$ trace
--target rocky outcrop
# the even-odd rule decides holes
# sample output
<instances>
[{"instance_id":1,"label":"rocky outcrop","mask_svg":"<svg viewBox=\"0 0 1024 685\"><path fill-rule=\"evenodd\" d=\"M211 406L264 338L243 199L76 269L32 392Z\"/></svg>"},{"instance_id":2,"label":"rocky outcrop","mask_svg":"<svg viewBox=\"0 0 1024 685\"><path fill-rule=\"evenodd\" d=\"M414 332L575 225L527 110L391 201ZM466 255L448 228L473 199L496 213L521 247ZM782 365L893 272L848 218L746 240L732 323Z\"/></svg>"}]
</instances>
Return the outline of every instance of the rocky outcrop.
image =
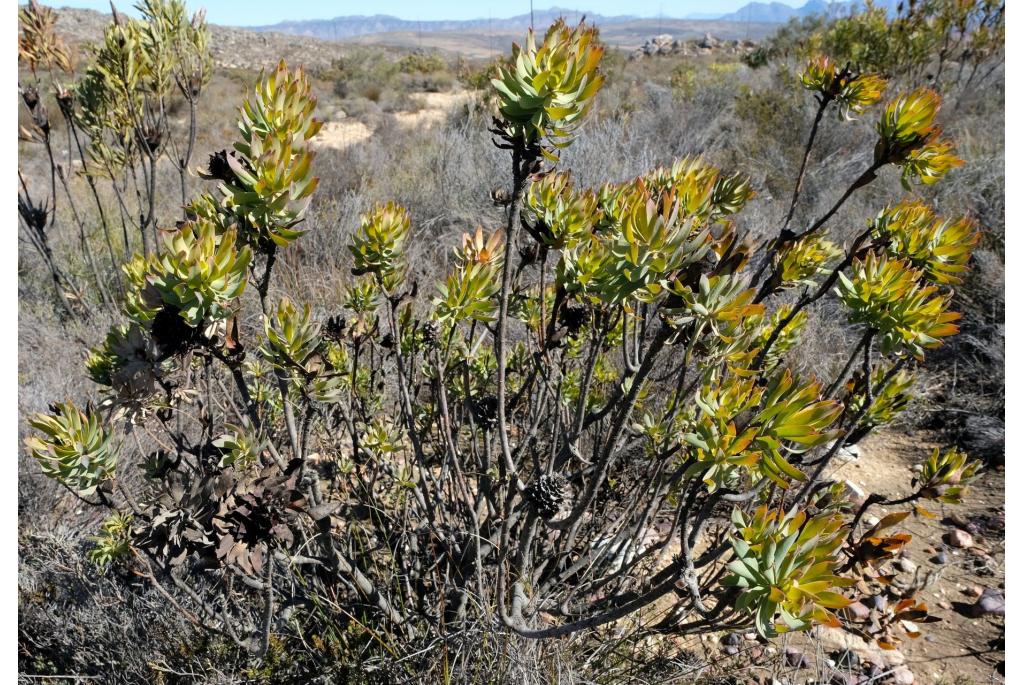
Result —
<instances>
[{"instance_id":1,"label":"rocky outcrop","mask_svg":"<svg viewBox=\"0 0 1024 685\"><path fill-rule=\"evenodd\" d=\"M661 34L650 38L641 46L631 53L631 59L640 59L652 57L678 55L682 56L719 54L734 55L740 55L752 52L757 49L759 43L749 40L721 40L707 32L702 38L697 40L679 40L668 34Z\"/></svg>"}]
</instances>

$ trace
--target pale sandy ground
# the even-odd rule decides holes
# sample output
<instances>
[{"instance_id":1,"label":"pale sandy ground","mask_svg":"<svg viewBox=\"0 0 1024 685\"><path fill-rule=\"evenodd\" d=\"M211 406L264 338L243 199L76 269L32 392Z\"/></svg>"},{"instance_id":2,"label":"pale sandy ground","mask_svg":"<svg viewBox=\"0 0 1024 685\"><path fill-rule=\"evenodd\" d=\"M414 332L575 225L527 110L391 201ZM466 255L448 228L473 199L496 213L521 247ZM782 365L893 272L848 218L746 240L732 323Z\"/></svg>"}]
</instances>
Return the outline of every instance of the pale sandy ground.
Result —
<instances>
[{"instance_id":1,"label":"pale sandy ground","mask_svg":"<svg viewBox=\"0 0 1024 685\"><path fill-rule=\"evenodd\" d=\"M452 109L469 101L473 94L468 91L461 91L438 93L416 93L409 96L420 104L419 110L397 112L392 115L397 123L403 127L414 128L435 126L441 124ZM355 119L346 118L338 120L328 120L313 141L315 145L342 150L371 138L374 132L368 125Z\"/></svg>"}]
</instances>

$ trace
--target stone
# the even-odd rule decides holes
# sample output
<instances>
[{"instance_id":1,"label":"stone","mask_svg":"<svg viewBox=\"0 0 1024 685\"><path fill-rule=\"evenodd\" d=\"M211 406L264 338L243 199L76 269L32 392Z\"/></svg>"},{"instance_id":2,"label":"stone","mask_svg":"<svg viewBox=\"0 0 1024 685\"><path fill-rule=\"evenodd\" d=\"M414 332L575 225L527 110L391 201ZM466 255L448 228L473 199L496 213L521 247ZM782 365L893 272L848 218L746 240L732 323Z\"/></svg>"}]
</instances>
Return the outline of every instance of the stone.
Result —
<instances>
[{"instance_id":1,"label":"stone","mask_svg":"<svg viewBox=\"0 0 1024 685\"><path fill-rule=\"evenodd\" d=\"M976 598L981 597L985 590L982 586L976 585L971 585L966 588L965 593L969 596Z\"/></svg>"},{"instance_id":2,"label":"stone","mask_svg":"<svg viewBox=\"0 0 1024 685\"><path fill-rule=\"evenodd\" d=\"M948 563L949 559L948 554L944 551L940 551L933 557L931 559L932 562L939 565L944 565Z\"/></svg>"},{"instance_id":3,"label":"stone","mask_svg":"<svg viewBox=\"0 0 1024 685\"><path fill-rule=\"evenodd\" d=\"M861 456L861 449L856 445L845 445L836 452L835 457L838 461L847 463L857 461Z\"/></svg>"},{"instance_id":4,"label":"stone","mask_svg":"<svg viewBox=\"0 0 1024 685\"><path fill-rule=\"evenodd\" d=\"M720 642L722 645L733 646L737 646L740 644L741 638L740 634L736 633L730 633L721 638Z\"/></svg>"},{"instance_id":5,"label":"stone","mask_svg":"<svg viewBox=\"0 0 1024 685\"><path fill-rule=\"evenodd\" d=\"M937 606L945 610L951 610L952 608L951 603L945 600L941 600L935 603Z\"/></svg>"},{"instance_id":6,"label":"stone","mask_svg":"<svg viewBox=\"0 0 1024 685\"><path fill-rule=\"evenodd\" d=\"M698 47L705 49L713 49L720 46L720 41L713 36L709 33L705 33L703 39L698 43Z\"/></svg>"},{"instance_id":7,"label":"stone","mask_svg":"<svg viewBox=\"0 0 1024 685\"><path fill-rule=\"evenodd\" d=\"M784 654L785 663L792 668L807 668L809 664L802 651L794 647L786 647Z\"/></svg>"},{"instance_id":8,"label":"stone","mask_svg":"<svg viewBox=\"0 0 1024 685\"><path fill-rule=\"evenodd\" d=\"M855 670L859 669L861 662L861 658L853 651L849 649L845 649L833 655L837 668L847 670Z\"/></svg>"},{"instance_id":9,"label":"stone","mask_svg":"<svg viewBox=\"0 0 1024 685\"><path fill-rule=\"evenodd\" d=\"M865 525L870 528L878 524L880 520L877 516L869 515L864 518Z\"/></svg>"},{"instance_id":10,"label":"stone","mask_svg":"<svg viewBox=\"0 0 1024 685\"><path fill-rule=\"evenodd\" d=\"M990 588L986 588L971 609L971 612L974 617L981 617L987 615L1005 615L1005 599L1002 593L996 590Z\"/></svg>"},{"instance_id":11,"label":"stone","mask_svg":"<svg viewBox=\"0 0 1024 685\"><path fill-rule=\"evenodd\" d=\"M852 619L862 622L867 620L870 615L870 610L866 605L859 601L855 601L848 605L844 610Z\"/></svg>"},{"instance_id":12,"label":"stone","mask_svg":"<svg viewBox=\"0 0 1024 685\"><path fill-rule=\"evenodd\" d=\"M972 536L967 532L960 529L951 529L945 534L944 539L946 543L953 547L966 549L970 547L974 544Z\"/></svg>"},{"instance_id":13,"label":"stone","mask_svg":"<svg viewBox=\"0 0 1024 685\"><path fill-rule=\"evenodd\" d=\"M968 526L969 522L965 517L958 513L954 512L947 517L948 521L953 525L959 528L963 529Z\"/></svg>"},{"instance_id":14,"label":"stone","mask_svg":"<svg viewBox=\"0 0 1024 685\"><path fill-rule=\"evenodd\" d=\"M748 631L742 635L742 638L747 641L751 641L752 642L757 641L758 636L756 631Z\"/></svg>"},{"instance_id":15,"label":"stone","mask_svg":"<svg viewBox=\"0 0 1024 685\"><path fill-rule=\"evenodd\" d=\"M871 597L866 601L866 605L870 608L884 613L888 605L888 597L884 594L879 594Z\"/></svg>"},{"instance_id":16,"label":"stone","mask_svg":"<svg viewBox=\"0 0 1024 685\"><path fill-rule=\"evenodd\" d=\"M892 671L890 675L891 681L896 685L913 685L915 682L915 677L912 671L908 668L904 666L900 666Z\"/></svg>"},{"instance_id":17,"label":"stone","mask_svg":"<svg viewBox=\"0 0 1024 685\"><path fill-rule=\"evenodd\" d=\"M728 655L735 655L739 653L739 648L732 645L730 645L723 648L724 653Z\"/></svg>"},{"instance_id":18,"label":"stone","mask_svg":"<svg viewBox=\"0 0 1024 685\"><path fill-rule=\"evenodd\" d=\"M866 499L867 495L863 488L852 481L848 480L843 481L845 490L845 494L854 506L861 506Z\"/></svg>"},{"instance_id":19,"label":"stone","mask_svg":"<svg viewBox=\"0 0 1024 685\"><path fill-rule=\"evenodd\" d=\"M917 565L913 561L908 558L901 558L897 563L897 567L902 571L911 574L915 573L917 569Z\"/></svg>"}]
</instances>

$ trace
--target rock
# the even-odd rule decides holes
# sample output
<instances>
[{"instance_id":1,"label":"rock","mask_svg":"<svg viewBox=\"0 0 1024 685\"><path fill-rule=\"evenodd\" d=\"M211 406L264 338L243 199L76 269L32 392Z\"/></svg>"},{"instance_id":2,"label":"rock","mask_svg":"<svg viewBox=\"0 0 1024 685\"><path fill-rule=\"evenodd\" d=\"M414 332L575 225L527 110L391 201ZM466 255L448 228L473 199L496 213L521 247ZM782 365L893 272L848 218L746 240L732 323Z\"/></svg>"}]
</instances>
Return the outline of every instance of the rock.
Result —
<instances>
[{"instance_id":1,"label":"rock","mask_svg":"<svg viewBox=\"0 0 1024 685\"><path fill-rule=\"evenodd\" d=\"M941 551L931 558L932 562L939 565L943 565L947 564L949 560L948 555L945 551Z\"/></svg>"},{"instance_id":2,"label":"rock","mask_svg":"<svg viewBox=\"0 0 1024 685\"><path fill-rule=\"evenodd\" d=\"M867 606L872 609L882 612L886 610L888 603L888 597L884 594L879 594L871 597L866 601Z\"/></svg>"},{"instance_id":3,"label":"rock","mask_svg":"<svg viewBox=\"0 0 1024 685\"><path fill-rule=\"evenodd\" d=\"M937 606L945 610L951 610L952 606L950 602L943 600L936 602Z\"/></svg>"},{"instance_id":4,"label":"rock","mask_svg":"<svg viewBox=\"0 0 1024 685\"><path fill-rule=\"evenodd\" d=\"M1002 593L990 588L986 588L971 609L971 614L975 617L981 617L987 615L1005 615L1005 599Z\"/></svg>"},{"instance_id":5,"label":"rock","mask_svg":"<svg viewBox=\"0 0 1024 685\"><path fill-rule=\"evenodd\" d=\"M784 659L787 666L794 668L806 668L809 664L803 652L794 647L785 647Z\"/></svg>"},{"instance_id":6,"label":"rock","mask_svg":"<svg viewBox=\"0 0 1024 685\"><path fill-rule=\"evenodd\" d=\"M838 461L846 463L852 462L858 460L861 456L861 449L856 445L845 445L836 452L835 457Z\"/></svg>"},{"instance_id":7,"label":"rock","mask_svg":"<svg viewBox=\"0 0 1024 685\"><path fill-rule=\"evenodd\" d=\"M954 512L947 517L948 522L953 525L959 528L963 529L967 527L969 522L965 517L958 513Z\"/></svg>"},{"instance_id":8,"label":"rock","mask_svg":"<svg viewBox=\"0 0 1024 685\"><path fill-rule=\"evenodd\" d=\"M845 490L845 494L854 506L861 506L866 499L867 495L863 488L852 481L847 480L843 482Z\"/></svg>"},{"instance_id":9,"label":"rock","mask_svg":"<svg viewBox=\"0 0 1024 685\"><path fill-rule=\"evenodd\" d=\"M764 654L764 650L759 646L754 646L746 650L745 654L752 660L757 660Z\"/></svg>"},{"instance_id":10,"label":"rock","mask_svg":"<svg viewBox=\"0 0 1024 685\"><path fill-rule=\"evenodd\" d=\"M877 516L869 515L864 518L865 525L870 528L878 524L880 520Z\"/></svg>"},{"instance_id":11,"label":"rock","mask_svg":"<svg viewBox=\"0 0 1024 685\"><path fill-rule=\"evenodd\" d=\"M953 529L944 534L944 539L950 546L958 548L969 548L974 544L972 536L966 531L959 529Z\"/></svg>"},{"instance_id":12,"label":"rock","mask_svg":"<svg viewBox=\"0 0 1024 685\"><path fill-rule=\"evenodd\" d=\"M904 666L900 666L892 671L890 675L891 681L896 685L913 685L915 681L915 677L912 671L908 668Z\"/></svg>"},{"instance_id":13,"label":"rock","mask_svg":"<svg viewBox=\"0 0 1024 685\"><path fill-rule=\"evenodd\" d=\"M704 49L712 49L716 48L720 46L720 41L714 37L709 33L705 33L703 39L698 43L698 47Z\"/></svg>"},{"instance_id":14,"label":"rock","mask_svg":"<svg viewBox=\"0 0 1024 685\"><path fill-rule=\"evenodd\" d=\"M860 668L861 658L854 652L849 649L846 649L834 654L833 657L838 668L846 670L857 670Z\"/></svg>"},{"instance_id":15,"label":"rock","mask_svg":"<svg viewBox=\"0 0 1024 685\"><path fill-rule=\"evenodd\" d=\"M976 585L971 585L966 588L965 593L969 596L976 598L981 597L985 590L982 586Z\"/></svg>"},{"instance_id":16,"label":"rock","mask_svg":"<svg viewBox=\"0 0 1024 685\"><path fill-rule=\"evenodd\" d=\"M866 621L870 615L870 610L866 605L859 601L855 601L848 605L844 610L851 618L857 621Z\"/></svg>"},{"instance_id":17,"label":"rock","mask_svg":"<svg viewBox=\"0 0 1024 685\"><path fill-rule=\"evenodd\" d=\"M720 644L728 646L737 646L740 644L741 638L740 634L736 633L729 633L720 639Z\"/></svg>"},{"instance_id":18,"label":"rock","mask_svg":"<svg viewBox=\"0 0 1024 685\"><path fill-rule=\"evenodd\" d=\"M724 653L728 655L735 655L739 653L739 648L732 645L730 645L723 648Z\"/></svg>"},{"instance_id":19,"label":"rock","mask_svg":"<svg viewBox=\"0 0 1024 685\"><path fill-rule=\"evenodd\" d=\"M921 473L923 470L923 465L921 464L916 464L912 467L912 471L915 473Z\"/></svg>"},{"instance_id":20,"label":"rock","mask_svg":"<svg viewBox=\"0 0 1024 685\"><path fill-rule=\"evenodd\" d=\"M917 569L917 565L911 560L907 558L902 558L896 564L898 568L902 571L906 573L911 574L915 573Z\"/></svg>"},{"instance_id":21,"label":"rock","mask_svg":"<svg viewBox=\"0 0 1024 685\"><path fill-rule=\"evenodd\" d=\"M743 634L742 637L744 640L753 642L757 640L758 636L756 631L750 631Z\"/></svg>"}]
</instances>

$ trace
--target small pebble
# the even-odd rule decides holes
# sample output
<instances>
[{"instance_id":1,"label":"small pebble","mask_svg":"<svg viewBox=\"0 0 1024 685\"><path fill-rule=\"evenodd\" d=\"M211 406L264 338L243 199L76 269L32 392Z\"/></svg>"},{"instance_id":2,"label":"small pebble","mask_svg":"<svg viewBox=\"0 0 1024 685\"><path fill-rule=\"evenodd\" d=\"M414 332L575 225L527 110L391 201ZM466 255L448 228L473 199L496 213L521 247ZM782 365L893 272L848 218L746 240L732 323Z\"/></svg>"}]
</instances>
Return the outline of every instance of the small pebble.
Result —
<instances>
[{"instance_id":1,"label":"small pebble","mask_svg":"<svg viewBox=\"0 0 1024 685\"><path fill-rule=\"evenodd\" d=\"M913 685L915 681L915 677L912 671L904 666L902 666L895 669L890 675L892 683L896 685Z\"/></svg>"},{"instance_id":2,"label":"small pebble","mask_svg":"<svg viewBox=\"0 0 1024 685\"><path fill-rule=\"evenodd\" d=\"M870 611L866 605L859 601L855 601L848 605L844 610L850 617L857 621L866 621L870 615Z\"/></svg>"},{"instance_id":3,"label":"small pebble","mask_svg":"<svg viewBox=\"0 0 1024 685\"><path fill-rule=\"evenodd\" d=\"M1005 598L1001 592L987 587L983 592L975 604L972 608L972 615L979 617L986 615L1005 615Z\"/></svg>"},{"instance_id":4,"label":"small pebble","mask_svg":"<svg viewBox=\"0 0 1024 685\"><path fill-rule=\"evenodd\" d=\"M903 558L898 561L897 566L904 572L913 574L917 569L917 565L911 560L907 558Z\"/></svg>"},{"instance_id":5,"label":"small pebble","mask_svg":"<svg viewBox=\"0 0 1024 685\"><path fill-rule=\"evenodd\" d=\"M869 608L882 612L886 610L888 603L888 597L884 594L878 594L869 598L866 603Z\"/></svg>"},{"instance_id":6,"label":"small pebble","mask_svg":"<svg viewBox=\"0 0 1024 685\"><path fill-rule=\"evenodd\" d=\"M950 546L958 548L969 548L974 544L972 536L967 531L959 529L952 529L945 534L944 539Z\"/></svg>"},{"instance_id":7,"label":"small pebble","mask_svg":"<svg viewBox=\"0 0 1024 685\"><path fill-rule=\"evenodd\" d=\"M861 661L859 656L854 652L848 649L835 653L834 657L836 665L840 668L849 670L858 669Z\"/></svg>"},{"instance_id":8,"label":"small pebble","mask_svg":"<svg viewBox=\"0 0 1024 685\"><path fill-rule=\"evenodd\" d=\"M793 647L786 647L784 656L785 662L789 667L796 668L805 668L808 666L808 662L802 651Z\"/></svg>"}]
</instances>

